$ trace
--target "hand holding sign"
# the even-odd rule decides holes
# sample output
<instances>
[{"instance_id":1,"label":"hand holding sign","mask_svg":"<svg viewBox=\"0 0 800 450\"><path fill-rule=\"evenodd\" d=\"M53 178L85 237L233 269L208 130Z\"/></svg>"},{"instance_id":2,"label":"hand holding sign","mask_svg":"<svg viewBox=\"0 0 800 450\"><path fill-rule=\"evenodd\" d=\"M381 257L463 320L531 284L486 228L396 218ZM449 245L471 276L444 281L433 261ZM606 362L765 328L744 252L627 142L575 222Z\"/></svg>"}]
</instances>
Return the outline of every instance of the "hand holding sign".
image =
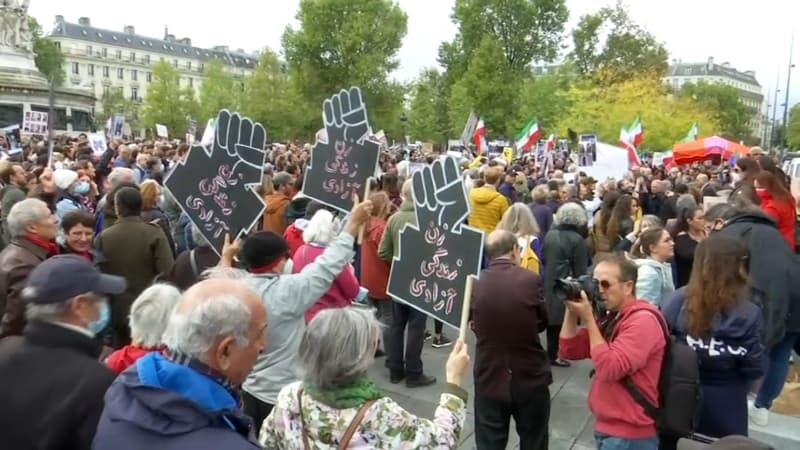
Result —
<instances>
[{"instance_id":1,"label":"hand holding sign","mask_svg":"<svg viewBox=\"0 0 800 450\"><path fill-rule=\"evenodd\" d=\"M399 253L393 260L387 292L396 299L406 303L456 328L461 325L462 306L469 276L478 274L481 263L484 237L483 232L462 224L469 213L469 205L464 186L454 158L447 158L412 174L413 194L417 227L410 223L401 230L399 238Z\"/></svg>"},{"instance_id":2,"label":"hand holding sign","mask_svg":"<svg viewBox=\"0 0 800 450\"><path fill-rule=\"evenodd\" d=\"M352 194L363 194L368 178L374 175L377 167L381 144L368 138L369 128L367 111L359 88L354 87L347 91L343 90L323 102L323 117L326 139L320 139L319 132L317 141L311 152L311 163L304 177L303 193L308 197L346 213L352 208Z\"/></svg>"}]
</instances>

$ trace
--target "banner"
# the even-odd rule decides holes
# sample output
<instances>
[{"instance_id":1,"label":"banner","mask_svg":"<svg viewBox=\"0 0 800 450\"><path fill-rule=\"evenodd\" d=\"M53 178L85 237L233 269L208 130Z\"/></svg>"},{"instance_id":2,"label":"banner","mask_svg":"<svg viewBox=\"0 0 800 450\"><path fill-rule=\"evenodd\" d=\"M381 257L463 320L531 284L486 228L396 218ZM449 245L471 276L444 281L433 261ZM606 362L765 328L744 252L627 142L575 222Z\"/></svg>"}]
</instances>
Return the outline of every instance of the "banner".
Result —
<instances>
[{"instance_id":1,"label":"banner","mask_svg":"<svg viewBox=\"0 0 800 450\"><path fill-rule=\"evenodd\" d=\"M451 326L458 329L461 324L463 300L467 286L467 277L479 275L483 255L484 232L463 224L470 213L470 202L455 159L449 157L444 160L438 160L413 173L413 193L416 221L405 225L399 235L399 250L392 263L387 291L393 298Z\"/></svg>"},{"instance_id":2,"label":"banner","mask_svg":"<svg viewBox=\"0 0 800 450\"><path fill-rule=\"evenodd\" d=\"M304 195L345 213L349 213L353 206L353 194L363 197L368 181L377 171L380 152L380 143L368 137L369 127L367 109L362 99L361 89L353 87L348 91L342 90L323 102L323 120L325 127L325 141L321 140L321 133L317 132L317 140L311 152L310 164L305 174L302 190Z\"/></svg>"},{"instance_id":3,"label":"banner","mask_svg":"<svg viewBox=\"0 0 800 450\"><path fill-rule=\"evenodd\" d=\"M264 200L255 190L261 186L265 157L266 130L262 125L236 113L221 110L216 121L216 134L212 145L192 145L183 162L178 163L163 181L167 191L208 241L217 254L221 255L225 234L229 234L232 240L247 234L260 219L266 207Z\"/></svg>"}]
</instances>

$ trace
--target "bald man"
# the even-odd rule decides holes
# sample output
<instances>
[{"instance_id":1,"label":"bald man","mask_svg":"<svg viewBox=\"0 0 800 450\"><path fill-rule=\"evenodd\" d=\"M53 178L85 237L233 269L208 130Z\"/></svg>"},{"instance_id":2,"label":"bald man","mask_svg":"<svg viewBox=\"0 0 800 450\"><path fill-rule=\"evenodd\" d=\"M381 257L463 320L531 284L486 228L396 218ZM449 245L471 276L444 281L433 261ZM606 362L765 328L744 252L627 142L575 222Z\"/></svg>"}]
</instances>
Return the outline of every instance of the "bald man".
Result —
<instances>
[{"instance_id":1,"label":"bald man","mask_svg":"<svg viewBox=\"0 0 800 450\"><path fill-rule=\"evenodd\" d=\"M164 335L165 353L151 353L143 357L133 366L121 374L110 388L106 396L106 403L92 448L98 450L132 450L144 448L163 448L195 450L214 449L260 449L255 433L261 427L241 411L238 389L252 369L258 355L265 348L267 320L266 311L257 293L241 281L229 279L212 279L198 283L184 293L171 317Z\"/></svg>"}]
</instances>

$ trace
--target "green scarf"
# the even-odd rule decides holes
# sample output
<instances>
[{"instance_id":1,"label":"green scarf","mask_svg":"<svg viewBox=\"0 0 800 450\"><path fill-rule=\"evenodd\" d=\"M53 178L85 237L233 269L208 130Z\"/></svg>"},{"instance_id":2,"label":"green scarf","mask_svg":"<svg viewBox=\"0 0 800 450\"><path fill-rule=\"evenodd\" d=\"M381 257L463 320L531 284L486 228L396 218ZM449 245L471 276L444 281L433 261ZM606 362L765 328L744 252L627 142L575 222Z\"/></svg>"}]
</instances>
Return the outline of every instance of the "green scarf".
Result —
<instances>
[{"instance_id":1,"label":"green scarf","mask_svg":"<svg viewBox=\"0 0 800 450\"><path fill-rule=\"evenodd\" d=\"M370 400L375 400L383 397L383 394L377 385L371 380L365 376L362 376L345 385L332 388L322 388L308 383L304 384L304 391L307 393L315 400L337 409L346 409L358 407Z\"/></svg>"}]
</instances>

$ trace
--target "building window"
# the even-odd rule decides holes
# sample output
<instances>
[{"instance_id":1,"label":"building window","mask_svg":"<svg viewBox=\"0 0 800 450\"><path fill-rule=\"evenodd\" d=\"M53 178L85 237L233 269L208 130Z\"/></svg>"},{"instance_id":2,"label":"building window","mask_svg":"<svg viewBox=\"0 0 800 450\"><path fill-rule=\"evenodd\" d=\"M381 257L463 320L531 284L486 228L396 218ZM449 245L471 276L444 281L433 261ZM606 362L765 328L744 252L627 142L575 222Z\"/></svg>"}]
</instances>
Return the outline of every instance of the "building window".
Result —
<instances>
[{"instance_id":1,"label":"building window","mask_svg":"<svg viewBox=\"0 0 800 450\"><path fill-rule=\"evenodd\" d=\"M93 49L92 45L88 45L87 44L86 49L87 56L92 56L93 50Z\"/></svg>"},{"instance_id":2,"label":"building window","mask_svg":"<svg viewBox=\"0 0 800 450\"><path fill-rule=\"evenodd\" d=\"M204 72L204 63L200 63L199 72Z\"/></svg>"},{"instance_id":3,"label":"building window","mask_svg":"<svg viewBox=\"0 0 800 450\"><path fill-rule=\"evenodd\" d=\"M72 65L72 74L77 75L79 75L79 63L75 62L73 62Z\"/></svg>"},{"instance_id":4,"label":"building window","mask_svg":"<svg viewBox=\"0 0 800 450\"><path fill-rule=\"evenodd\" d=\"M138 71L134 69L135 70L131 70L131 80L136 81L138 80Z\"/></svg>"},{"instance_id":5,"label":"building window","mask_svg":"<svg viewBox=\"0 0 800 450\"><path fill-rule=\"evenodd\" d=\"M60 41L55 41L55 44L56 48L61 49L61 45Z\"/></svg>"},{"instance_id":6,"label":"building window","mask_svg":"<svg viewBox=\"0 0 800 450\"><path fill-rule=\"evenodd\" d=\"M136 62L136 54L135 52L131 52L130 55L130 61L132 62Z\"/></svg>"},{"instance_id":7,"label":"building window","mask_svg":"<svg viewBox=\"0 0 800 450\"><path fill-rule=\"evenodd\" d=\"M108 78L109 76L109 66L103 66L103 77Z\"/></svg>"},{"instance_id":8,"label":"building window","mask_svg":"<svg viewBox=\"0 0 800 450\"><path fill-rule=\"evenodd\" d=\"M150 64L150 55L144 55L144 63L146 64Z\"/></svg>"},{"instance_id":9,"label":"building window","mask_svg":"<svg viewBox=\"0 0 800 450\"><path fill-rule=\"evenodd\" d=\"M94 76L94 65L92 64L88 64L87 68L87 72L89 76Z\"/></svg>"},{"instance_id":10,"label":"building window","mask_svg":"<svg viewBox=\"0 0 800 450\"><path fill-rule=\"evenodd\" d=\"M173 66L176 68L178 68L178 60L176 59L174 60L173 61Z\"/></svg>"},{"instance_id":11,"label":"building window","mask_svg":"<svg viewBox=\"0 0 800 450\"><path fill-rule=\"evenodd\" d=\"M135 100L134 101L138 100L138 90L136 87L132 87L131 90L131 100Z\"/></svg>"},{"instance_id":12,"label":"building window","mask_svg":"<svg viewBox=\"0 0 800 450\"><path fill-rule=\"evenodd\" d=\"M103 86L103 96L109 96L110 92L110 87L108 86Z\"/></svg>"},{"instance_id":13,"label":"building window","mask_svg":"<svg viewBox=\"0 0 800 450\"><path fill-rule=\"evenodd\" d=\"M107 48L102 48L102 57L106 58L108 54L107 53Z\"/></svg>"},{"instance_id":14,"label":"building window","mask_svg":"<svg viewBox=\"0 0 800 450\"><path fill-rule=\"evenodd\" d=\"M188 83L189 87L194 87L194 85L193 78L191 77L188 78Z\"/></svg>"},{"instance_id":15,"label":"building window","mask_svg":"<svg viewBox=\"0 0 800 450\"><path fill-rule=\"evenodd\" d=\"M152 74L151 72L147 72L146 75L146 80L147 82L151 82L152 80Z\"/></svg>"},{"instance_id":16,"label":"building window","mask_svg":"<svg viewBox=\"0 0 800 450\"><path fill-rule=\"evenodd\" d=\"M124 78L124 69L120 68L118 68L118 79L123 80Z\"/></svg>"},{"instance_id":17,"label":"building window","mask_svg":"<svg viewBox=\"0 0 800 450\"><path fill-rule=\"evenodd\" d=\"M121 60L122 58L122 51L120 50L116 50L116 58Z\"/></svg>"},{"instance_id":18,"label":"building window","mask_svg":"<svg viewBox=\"0 0 800 450\"><path fill-rule=\"evenodd\" d=\"M189 61L187 63L187 68L190 72L192 69L192 63L193 62Z\"/></svg>"}]
</instances>

